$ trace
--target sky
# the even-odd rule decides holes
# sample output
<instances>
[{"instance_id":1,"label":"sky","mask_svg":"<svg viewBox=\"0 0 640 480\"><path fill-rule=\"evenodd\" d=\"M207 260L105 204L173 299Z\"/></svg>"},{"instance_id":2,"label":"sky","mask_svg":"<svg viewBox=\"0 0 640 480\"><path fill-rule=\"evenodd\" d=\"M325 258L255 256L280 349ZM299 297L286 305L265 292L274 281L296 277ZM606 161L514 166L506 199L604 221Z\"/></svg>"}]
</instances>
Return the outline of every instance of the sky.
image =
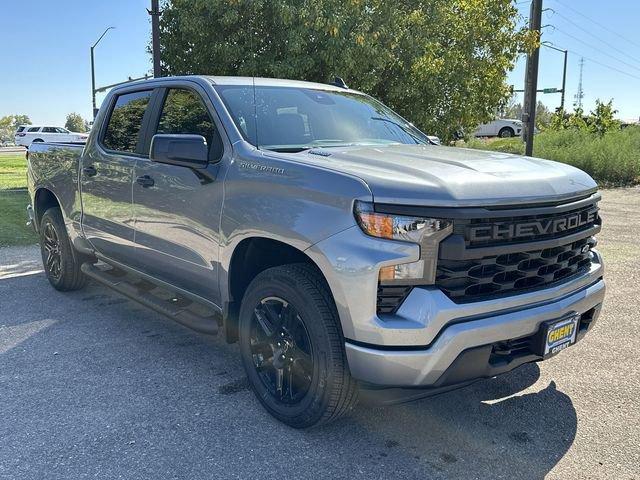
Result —
<instances>
[{"instance_id":1,"label":"sky","mask_svg":"<svg viewBox=\"0 0 640 480\"><path fill-rule=\"evenodd\" d=\"M10 114L27 114L34 123L63 125L67 114L74 111L89 119L91 115L91 77L89 49L107 27L114 26L95 48L96 84L102 86L150 73L152 65L147 49L150 38L150 23L146 8L150 6L149 0L57 0L36 0L22 1L0 0L0 117ZM592 109L596 99L613 100L619 118L637 120L640 116L640 38L637 34L640 17L640 1L630 0L544 0L543 29L542 40L569 51L566 105L571 110L578 85L580 57L585 56L583 79L583 106L586 111ZM563 54L543 47L540 58L539 88L561 87ZM521 57L507 79L517 90L524 85L525 59ZM560 94L539 94L538 98L552 109L560 105ZM524 18L529 14L529 0L515 0ZM98 106L105 96L98 95Z\"/></svg>"}]
</instances>

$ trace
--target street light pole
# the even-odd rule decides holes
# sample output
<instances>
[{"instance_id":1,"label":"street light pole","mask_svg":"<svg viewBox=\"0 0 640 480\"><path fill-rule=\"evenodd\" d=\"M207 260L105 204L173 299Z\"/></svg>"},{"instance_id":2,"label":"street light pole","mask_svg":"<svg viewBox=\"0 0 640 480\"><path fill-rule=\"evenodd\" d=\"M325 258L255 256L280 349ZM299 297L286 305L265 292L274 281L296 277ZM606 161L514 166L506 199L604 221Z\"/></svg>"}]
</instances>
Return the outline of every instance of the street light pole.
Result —
<instances>
[{"instance_id":1,"label":"street light pole","mask_svg":"<svg viewBox=\"0 0 640 480\"><path fill-rule=\"evenodd\" d=\"M565 96L566 82L567 68L567 64L568 50L558 48L554 46L549 42L543 42L542 45L548 48L555 50L564 54L564 58L563 73L561 95L561 105L560 107L563 112L564 110Z\"/></svg>"},{"instance_id":2,"label":"street light pole","mask_svg":"<svg viewBox=\"0 0 640 480\"><path fill-rule=\"evenodd\" d=\"M565 94L566 86L567 62L568 51L564 50L564 56L563 77L562 84L561 105L561 109L564 113Z\"/></svg>"},{"instance_id":3,"label":"street light pole","mask_svg":"<svg viewBox=\"0 0 640 480\"><path fill-rule=\"evenodd\" d=\"M93 117L95 120L98 110L96 104L96 97L95 74L94 51L95 48L108 31L115 28L111 26L106 29L94 44L90 47L91 67L92 92L92 107Z\"/></svg>"}]
</instances>

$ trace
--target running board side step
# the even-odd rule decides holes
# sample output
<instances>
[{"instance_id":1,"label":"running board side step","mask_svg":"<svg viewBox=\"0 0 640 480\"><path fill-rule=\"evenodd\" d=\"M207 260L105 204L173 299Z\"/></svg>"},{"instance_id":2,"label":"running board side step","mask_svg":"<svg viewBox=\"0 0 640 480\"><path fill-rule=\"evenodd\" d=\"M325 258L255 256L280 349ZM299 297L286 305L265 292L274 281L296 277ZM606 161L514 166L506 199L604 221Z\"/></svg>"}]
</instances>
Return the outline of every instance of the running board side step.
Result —
<instances>
[{"instance_id":1,"label":"running board side step","mask_svg":"<svg viewBox=\"0 0 640 480\"><path fill-rule=\"evenodd\" d=\"M115 268L105 268L89 263L81 264L81 271L89 277L123 295L151 309L168 317L184 326L197 332L215 336L218 332L221 319L219 312L214 312L203 305L180 296L141 278L134 277L126 272Z\"/></svg>"}]
</instances>

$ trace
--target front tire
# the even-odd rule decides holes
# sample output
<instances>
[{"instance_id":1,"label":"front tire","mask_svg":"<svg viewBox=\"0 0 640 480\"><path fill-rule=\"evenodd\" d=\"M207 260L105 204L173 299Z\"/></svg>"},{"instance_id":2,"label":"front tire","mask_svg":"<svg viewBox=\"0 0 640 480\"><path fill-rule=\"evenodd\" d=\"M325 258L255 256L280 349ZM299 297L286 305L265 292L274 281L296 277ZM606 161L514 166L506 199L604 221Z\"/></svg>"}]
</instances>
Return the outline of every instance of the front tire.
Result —
<instances>
[{"instance_id":1,"label":"front tire","mask_svg":"<svg viewBox=\"0 0 640 480\"><path fill-rule=\"evenodd\" d=\"M61 211L58 207L48 209L43 215L40 225L40 243L44 269L48 280L54 288L60 291L69 291L81 289L87 283L87 278L81 270L80 255L74 251L67 233Z\"/></svg>"},{"instance_id":2,"label":"front tire","mask_svg":"<svg viewBox=\"0 0 640 480\"><path fill-rule=\"evenodd\" d=\"M505 127L500 130L498 134L500 138L510 138L515 136L515 133L513 129L509 127Z\"/></svg>"},{"instance_id":3,"label":"front tire","mask_svg":"<svg viewBox=\"0 0 640 480\"><path fill-rule=\"evenodd\" d=\"M337 419L349 411L357 401L357 387L349 372L344 347L344 339L334 302L323 278L316 268L307 264L291 264L268 269L260 273L250 284L243 298L240 311L240 347L243 364L251 386L259 401L275 418L295 428L305 428L330 422Z\"/></svg>"}]
</instances>

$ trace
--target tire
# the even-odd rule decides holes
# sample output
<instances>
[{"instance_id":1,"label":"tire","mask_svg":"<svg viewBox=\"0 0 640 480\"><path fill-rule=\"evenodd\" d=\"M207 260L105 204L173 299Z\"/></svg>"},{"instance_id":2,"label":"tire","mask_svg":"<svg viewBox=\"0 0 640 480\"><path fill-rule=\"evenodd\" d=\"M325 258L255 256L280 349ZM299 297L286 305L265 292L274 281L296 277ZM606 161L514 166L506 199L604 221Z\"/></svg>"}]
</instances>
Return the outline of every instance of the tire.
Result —
<instances>
[{"instance_id":1,"label":"tire","mask_svg":"<svg viewBox=\"0 0 640 480\"><path fill-rule=\"evenodd\" d=\"M71 291L80 289L86 285L87 278L80 269L82 256L74 251L67 233L61 211L57 206L49 209L43 214L40 225L40 244L44 270L48 280L54 288L60 291Z\"/></svg>"},{"instance_id":2,"label":"tire","mask_svg":"<svg viewBox=\"0 0 640 480\"><path fill-rule=\"evenodd\" d=\"M498 136L501 138L510 138L515 136L515 133L513 129L509 127L504 127L499 131Z\"/></svg>"},{"instance_id":3,"label":"tire","mask_svg":"<svg viewBox=\"0 0 640 480\"><path fill-rule=\"evenodd\" d=\"M352 409L357 401L357 386L348 369L344 345L344 339L336 308L327 285L319 271L311 265L301 263L270 268L258 274L248 287L241 304L239 327L239 336L242 361L251 386L258 399L269 413L282 422L294 428L306 428L328 423L339 418ZM277 372L278 348L272 342L265 353L264 344L273 340L259 341L258 334L268 339L279 338L277 328L272 329L274 336L267 336L258 318L260 309L268 307L276 310L282 301L281 314L283 330L294 339L281 358L291 355L288 373L285 365L280 376L280 392L274 390L270 371Z\"/></svg>"}]
</instances>

